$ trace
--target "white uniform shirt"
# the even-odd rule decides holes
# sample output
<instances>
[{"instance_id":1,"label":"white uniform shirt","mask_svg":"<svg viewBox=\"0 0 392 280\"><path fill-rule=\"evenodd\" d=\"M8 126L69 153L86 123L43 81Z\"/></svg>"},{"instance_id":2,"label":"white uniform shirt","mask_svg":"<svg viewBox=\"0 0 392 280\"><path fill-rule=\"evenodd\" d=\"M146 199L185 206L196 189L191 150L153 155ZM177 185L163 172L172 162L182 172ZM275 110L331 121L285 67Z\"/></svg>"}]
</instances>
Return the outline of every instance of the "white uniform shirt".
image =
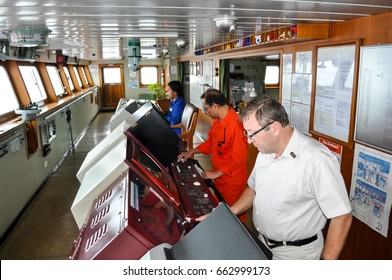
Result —
<instances>
[{"instance_id":1,"label":"white uniform shirt","mask_svg":"<svg viewBox=\"0 0 392 280\"><path fill-rule=\"evenodd\" d=\"M255 165L248 180L248 184L256 193L253 205L253 222L258 231L269 238L278 241L292 241L310 237L322 230L328 219L351 212L351 208L344 182L337 159L323 144L294 130L293 134L282 156L276 159L274 154L258 154Z\"/></svg>"}]
</instances>

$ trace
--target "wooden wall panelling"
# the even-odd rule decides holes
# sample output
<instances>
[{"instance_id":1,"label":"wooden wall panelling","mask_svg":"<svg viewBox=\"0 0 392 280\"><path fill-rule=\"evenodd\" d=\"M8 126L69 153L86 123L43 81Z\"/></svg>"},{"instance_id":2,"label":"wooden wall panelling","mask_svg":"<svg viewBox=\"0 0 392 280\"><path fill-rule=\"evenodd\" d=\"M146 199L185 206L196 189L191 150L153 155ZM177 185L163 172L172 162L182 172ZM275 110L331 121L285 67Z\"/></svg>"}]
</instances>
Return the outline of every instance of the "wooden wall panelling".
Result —
<instances>
[{"instance_id":1,"label":"wooden wall panelling","mask_svg":"<svg viewBox=\"0 0 392 280\"><path fill-rule=\"evenodd\" d=\"M387 238L378 233L354 217L352 224L344 249L341 254L341 259L392 259L392 219L390 215L389 220L389 228ZM344 23L333 23L331 30L331 41L354 40L361 39L362 45L392 44L392 13L387 13L379 15L352 20ZM341 169L348 191L350 190L354 152L354 147L344 147L343 150ZM357 86L358 72L356 72L355 79L356 77L355 85ZM312 136L318 140L319 135L315 134ZM357 94L357 87L355 89L355 97ZM359 66L359 58L357 62ZM353 105L356 106L356 101Z\"/></svg>"},{"instance_id":2,"label":"wooden wall panelling","mask_svg":"<svg viewBox=\"0 0 392 280\"><path fill-rule=\"evenodd\" d=\"M37 70L38 70L44 86L47 96L47 100L45 100L45 104L56 102L58 101L56 94L53 87L48 73L46 68L46 64L41 62L39 63L37 63Z\"/></svg>"},{"instance_id":3,"label":"wooden wall panelling","mask_svg":"<svg viewBox=\"0 0 392 280\"><path fill-rule=\"evenodd\" d=\"M94 83L91 75L90 70L88 66L89 65L84 65L81 67L84 67L84 71L86 75L88 85L91 87L95 86L94 85Z\"/></svg>"},{"instance_id":4,"label":"wooden wall panelling","mask_svg":"<svg viewBox=\"0 0 392 280\"><path fill-rule=\"evenodd\" d=\"M59 70L60 77L64 86L68 96L73 94L69 84L65 73L63 69L65 67L67 67L61 64L57 64L57 66Z\"/></svg>"},{"instance_id":5,"label":"wooden wall panelling","mask_svg":"<svg viewBox=\"0 0 392 280\"><path fill-rule=\"evenodd\" d=\"M37 129L36 119L31 121L27 121L25 124L25 130L27 141L27 148L28 156L29 156L36 152L38 148Z\"/></svg>"},{"instance_id":6,"label":"wooden wall panelling","mask_svg":"<svg viewBox=\"0 0 392 280\"><path fill-rule=\"evenodd\" d=\"M331 27L331 39L335 41L358 39L362 39L362 45L367 45L388 44L392 43L392 12L391 12L369 17L364 17L356 19L346 22L338 23L334 23Z\"/></svg>"},{"instance_id":7,"label":"wooden wall panelling","mask_svg":"<svg viewBox=\"0 0 392 280\"><path fill-rule=\"evenodd\" d=\"M80 81L81 79L82 87L83 89L87 89L88 87L88 81L86 81L85 76L84 77L81 67L82 69L83 65L79 66L76 66L77 71L78 72L74 74L77 75L79 75Z\"/></svg>"},{"instance_id":8,"label":"wooden wall panelling","mask_svg":"<svg viewBox=\"0 0 392 280\"><path fill-rule=\"evenodd\" d=\"M299 38L314 39L322 39L329 38L330 36L330 24L320 23L321 24L316 24L298 23L297 26L297 37Z\"/></svg>"},{"instance_id":9,"label":"wooden wall panelling","mask_svg":"<svg viewBox=\"0 0 392 280\"><path fill-rule=\"evenodd\" d=\"M76 77L77 73L74 72L74 70L73 65L68 64L68 65L64 67L67 67L71 77L74 87L74 93L79 93L81 92L81 88L78 82Z\"/></svg>"}]
</instances>

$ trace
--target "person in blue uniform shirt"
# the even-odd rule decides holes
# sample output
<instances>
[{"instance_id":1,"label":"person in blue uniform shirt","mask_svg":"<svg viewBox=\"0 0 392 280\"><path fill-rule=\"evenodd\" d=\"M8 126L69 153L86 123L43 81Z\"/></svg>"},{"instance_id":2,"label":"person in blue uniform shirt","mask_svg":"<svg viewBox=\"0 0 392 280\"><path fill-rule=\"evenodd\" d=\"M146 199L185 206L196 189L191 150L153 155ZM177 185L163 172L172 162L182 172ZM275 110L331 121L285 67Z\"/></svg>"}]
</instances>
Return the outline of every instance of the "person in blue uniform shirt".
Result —
<instances>
[{"instance_id":1,"label":"person in blue uniform shirt","mask_svg":"<svg viewBox=\"0 0 392 280\"><path fill-rule=\"evenodd\" d=\"M170 99L170 106L168 111L166 115L166 117L171 126L177 124L181 123L182 116L186 103L185 99L183 97L183 91L182 84L178 81L170 81L165 89ZM181 134L181 128L172 128L176 133L177 135Z\"/></svg>"}]
</instances>

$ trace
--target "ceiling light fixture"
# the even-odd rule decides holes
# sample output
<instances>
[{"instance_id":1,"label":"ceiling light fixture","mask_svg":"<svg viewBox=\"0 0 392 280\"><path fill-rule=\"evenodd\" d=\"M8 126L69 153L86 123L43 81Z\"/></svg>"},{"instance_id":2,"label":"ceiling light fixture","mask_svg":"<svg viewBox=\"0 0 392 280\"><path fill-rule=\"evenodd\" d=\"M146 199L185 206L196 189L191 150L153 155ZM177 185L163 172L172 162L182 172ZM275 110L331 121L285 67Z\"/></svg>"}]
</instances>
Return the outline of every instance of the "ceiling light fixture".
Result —
<instances>
[{"instance_id":1,"label":"ceiling light fixture","mask_svg":"<svg viewBox=\"0 0 392 280\"><path fill-rule=\"evenodd\" d=\"M184 49L187 43L184 39L180 38L178 38L175 43L176 43L177 47L182 50L183 49Z\"/></svg>"},{"instance_id":2,"label":"ceiling light fixture","mask_svg":"<svg viewBox=\"0 0 392 280\"><path fill-rule=\"evenodd\" d=\"M224 16L226 17L216 18L213 20L215 24L218 29L224 32L233 32L236 28L236 23L238 19L234 17L232 17Z\"/></svg>"},{"instance_id":3,"label":"ceiling light fixture","mask_svg":"<svg viewBox=\"0 0 392 280\"><path fill-rule=\"evenodd\" d=\"M178 37L178 33L176 32L167 33L161 32L154 32L156 33L150 32L145 31L143 32L133 32L125 34L119 34L119 37L136 38L166 38L164 37L171 38L176 38Z\"/></svg>"}]
</instances>

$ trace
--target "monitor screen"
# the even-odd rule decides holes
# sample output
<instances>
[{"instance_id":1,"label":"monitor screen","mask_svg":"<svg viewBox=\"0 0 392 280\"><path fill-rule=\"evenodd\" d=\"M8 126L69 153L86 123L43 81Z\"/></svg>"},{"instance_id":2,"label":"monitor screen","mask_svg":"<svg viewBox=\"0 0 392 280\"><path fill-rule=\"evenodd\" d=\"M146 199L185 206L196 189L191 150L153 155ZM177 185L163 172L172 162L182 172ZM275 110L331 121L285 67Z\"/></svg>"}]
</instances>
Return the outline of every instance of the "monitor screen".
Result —
<instances>
[{"instance_id":1,"label":"monitor screen","mask_svg":"<svg viewBox=\"0 0 392 280\"><path fill-rule=\"evenodd\" d=\"M163 196L168 198L176 205L180 208L180 203L178 191L175 183L173 179L170 175L168 169L161 164L149 150L142 144L130 133L127 140L126 162L128 166L130 166L132 170L136 170L150 178L154 182L158 192Z\"/></svg>"},{"instance_id":2,"label":"monitor screen","mask_svg":"<svg viewBox=\"0 0 392 280\"><path fill-rule=\"evenodd\" d=\"M162 112L153 105L152 105L146 113L132 125L127 129L126 133L131 134L151 152L159 161L163 166L167 167L177 159L179 148L179 140L177 134L171 129L169 124Z\"/></svg>"}]
</instances>

